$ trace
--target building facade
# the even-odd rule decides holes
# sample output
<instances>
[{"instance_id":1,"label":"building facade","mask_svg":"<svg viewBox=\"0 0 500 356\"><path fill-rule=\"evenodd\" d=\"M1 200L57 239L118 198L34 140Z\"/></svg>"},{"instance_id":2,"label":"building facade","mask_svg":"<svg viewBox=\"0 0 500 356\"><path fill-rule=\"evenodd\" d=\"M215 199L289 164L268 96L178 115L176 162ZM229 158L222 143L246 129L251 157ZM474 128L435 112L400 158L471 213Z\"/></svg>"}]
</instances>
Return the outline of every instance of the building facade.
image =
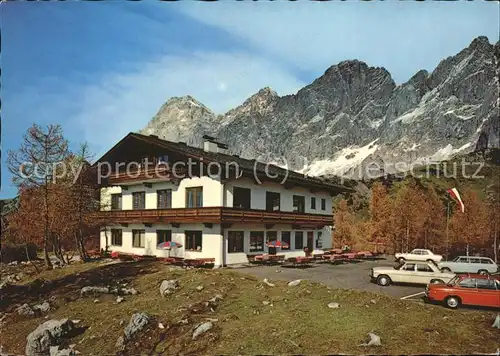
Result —
<instances>
[{"instance_id":1,"label":"building facade","mask_svg":"<svg viewBox=\"0 0 500 356\"><path fill-rule=\"evenodd\" d=\"M226 154L227 147L206 136L203 149L162 140L154 136L147 136L130 133L97 162L102 179L101 198L102 211L99 215L103 225L100 237L101 248L126 254L145 255L164 257L173 256L192 259L205 258L214 258L217 266L248 262L248 255L268 253L267 241L285 241L290 248L280 248L277 252L288 257L304 255L304 247L311 251L332 246L331 227L333 223L332 196L346 190L345 188L278 167ZM167 250L156 247L164 241L175 241L182 246Z\"/></svg>"}]
</instances>

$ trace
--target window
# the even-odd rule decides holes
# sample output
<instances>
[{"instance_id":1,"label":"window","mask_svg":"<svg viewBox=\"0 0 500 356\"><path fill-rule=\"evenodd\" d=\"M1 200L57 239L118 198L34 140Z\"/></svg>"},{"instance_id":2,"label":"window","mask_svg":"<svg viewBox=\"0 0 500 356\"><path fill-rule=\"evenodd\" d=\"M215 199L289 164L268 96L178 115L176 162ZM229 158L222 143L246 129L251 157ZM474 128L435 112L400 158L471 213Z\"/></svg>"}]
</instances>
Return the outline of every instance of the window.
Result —
<instances>
[{"instance_id":1,"label":"window","mask_svg":"<svg viewBox=\"0 0 500 356\"><path fill-rule=\"evenodd\" d=\"M186 250L195 251L202 251L202 231L185 231L185 246Z\"/></svg>"},{"instance_id":2,"label":"window","mask_svg":"<svg viewBox=\"0 0 500 356\"><path fill-rule=\"evenodd\" d=\"M250 252L254 252L263 251L264 249L264 232L262 231L251 231L250 234L250 246L249 250Z\"/></svg>"},{"instance_id":3,"label":"window","mask_svg":"<svg viewBox=\"0 0 500 356\"><path fill-rule=\"evenodd\" d=\"M466 278L459 282L459 286L463 288L476 288L476 280L473 278Z\"/></svg>"},{"instance_id":4,"label":"window","mask_svg":"<svg viewBox=\"0 0 500 356\"><path fill-rule=\"evenodd\" d=\"M145 192L134 192L133 194L132 192L133 200L133 208L134 210L141 209L145 209Z\"/></svg>"},{"instance_id":5,"label":"window","mask_svg":"<svg viewBox=\"0 0 500 356\"><path fill-rule=\"evenodd\" d=\"M282 231L281 234L281 241L285 242L289 245L287 246L291 246L291 232L289 231ZM287 250L291 248L289 247L285 248L283 247L280 249L285 250Z\"/></svg>"},{"instance_id":6,"label":"window","mask_svg":"<svg viewBox=\"0 0 500 356\"><path fill-rule=\"evenodd\" d=\"M420 253L422 255L427 255L430 253L426 250L421 250Z\"/></svg>"},{"instance_id":7,"label":"window","mask_svg":"<svg viewBox=\"0 0 500 356\"><path fill-rule=\"evenodd\" d=\"M163 190L158 190L157 193L157 207L158 209L162 209L171 208L172 206L172 190L170 189L167 189Z\"/></svg>"},{"instance_id":8,"label":"window","mask_svg":"<svg viewBox=\"0 0 500 356\"><path fill-rule=\"evenodd\" d=\"M414 271L415 269L415 264L411 263L407 263L402 269L402 270L407 271Z\"/></svg>"},{"instance_id":9,"label":"window","mask_svg":"<svg viewBox=\"0 0 500 356\"><path fill-rule=\"evenodd\" d=\"M314 210L316 209L316 199L315 197L311 197L311 209Z\"/></svg>"},{"instance_id":10,"label":"window","mask_svg":"<svg viewBox=\"0 0 500 356\"><path fill-rule=\"evenodd\" d=\"M478 279L476 280L477 284L477 288L479 289L496 290L496 287L495 280L491 279Z\"/></svg>"},{"instance_id":11,"label":"window","mask_svg":"<svg viewBox=\"0 0 500 356\"><path fill-rule=\"evenodd\" d=\"M302 196L293 195L293 211L295 212L299 212L304 213L305 211L305 198L306 197Z\"/></svg>"},{"instance_id":12,"label":"window","mask_svg":"<svg viewBox=\"0 0 500 356\"><path fill-rule=\"evenodd\" d=\"M118 194L111 194L111 210L121 210L122 208L122 194L120 193Z\"/></svg>"},{"instance_id":13,"label":"window","mask_svg":"<svg viewBox=\"0 0 500 356\"><path fill-rule=\"evenodd\" d=\"M122 230L120 229L111 229L111 245L116 246L122 246Z\"/></svg>"},{"instance_id":14,"label":"window","mask_svg":"<svg viewBox=\"0 0 500 356\"><path fill-rule=\"evenodd\" d=\"M481 260L478 258L471 258L469 259L470 263L479 264L481 263Z\"/></svg>"},{"instance_id":15,"label":"window","mask_svg":"<svg viewBox=\"0 0 500 356\"><path fill-rule=\"evenodd\" d=\"M416 250L418 249L414 250L410 253L416 255L421 255L421 250Z\"/></svg>"},{"instance_id":16,"label":"window","mask_svg":"<svg viewBox=\"0 0 500 356\"><path fill-rule=\"evenodd\" d=\"M203 187L194 187L192 188L186 188L186 207L189 208L202 207L203 205Z\"/></svg>"},{"instance_id":17,"label":"window","mask_svg":"<svg viewBox=\"0 0 500 356\"><path fill-rule=\"evenodd\" d=\"M458 260L459 263L466 263L470 262L468 260L468 258L464 257L460 257Z\"/></svg>"},{"instance_id":18,"label":"window","mask_svg":"<svg viewBox=\"0 0 500 356\"><path fill-rule=\"evenodd\" d=\"M280 209L280 193L270 192L266 192L266 210L269 211L279 211Z\"/></svg>"},{"instance_id":19,"label":"window","mask_svg":"<svg viewBox=\"0 0 500 356\"><path fill-rule=\"evenodd\" d=\"M321 231L319 231L317 232L316 247L319 249L323 247L322 244L322 234L323 232Z\"/></svg>"},{"instance_id":20,"label":"window","mask_svg":"<svg viewBox=\"0 0 500 356\"><path fill-rule=\"evenodd\" d=\"M233 207L238 208L246 209L250 209L251 207L251 189L236 187L234 187L233 194Z\"/></svg>"},{"instance_id":21,"label":"window","mask_svg":"<svg viewBox=\"0 0 500 356\"><path fill-rule=\"evenodd\" d=\"M433 272L432 268L429 266L425 264L417 264L417 272Z\"/></svg>"},{"instance_id":22,"label":"window","mask_svg":"<svg viewBox=\"0 0 500 356\"><path fill-rule=\"evenodd\" d=\"M322 198L321 201L321 210L326 210L326 199Z\"/></svg>"},{"instance_id":23,"label":"window","mask_svg":"<svg viewBox=\"0 0 500 356\"><path fill-rule=\"evenodd\" d=\"M485 259L481 259L481 264L493 264L494 262L490 259L483 258Z\"/></svg>"},{"instance_id":24,"label":"window","mask_svg":"<svg viewBox=\"0 0 500 356\"><path fill-rule=\"evenodd\" d=\"M168 155L162 155L157 157L157 162L160 163L168 163L169 161L169 159Z\"/></svg>"},{"instance_id":25,"label":"window","mask_svg":"<svg viewBox=\"0 0 500 356\"><path fill-rule=\"evenodd\" d=\"M156 231L157 235L157 245L159 245L161 243L169 241L172 241L172 231L170 230L158 230Z\"/></svg>"},{"instance_id":26,"label":"window","mask_svg":"<svg viewBox=\"0 0 500 356\"><path fill-rule=\"evenodd\" d=\"M267 231L266 236L266 243L270 242L271 241L277 241L277 231Z\"/></svg>"},{"instance_id":27,"label":"window","mask_svg":"<svg viewBox=\"0 0 500 356\"><path fill-rule=\"evenodd\" d=\"M295 249L303 249L304 245L303 232L301 231L295 231Z\"/></svg>"},{"instance_id":28,"label":"window","mask_svg":"<svg viewBox=\"0 0 500 356\"><path fill-rule=\"evenodd\" d=\"M228 231L228 253L243 252L244 252L244 232L242 231Z\"/></svg>"},{"instance_id":29,"label":"window","mask_svg":"<svg viewBox=\"0 0 500 356\"><path fill-rule=\"evenodd\" d=\"M145 230L134 230L136 229L132 230L133 239L132 243L133 247L142 248L146 247L145 246Z\"/></svg>"}]
</instances>

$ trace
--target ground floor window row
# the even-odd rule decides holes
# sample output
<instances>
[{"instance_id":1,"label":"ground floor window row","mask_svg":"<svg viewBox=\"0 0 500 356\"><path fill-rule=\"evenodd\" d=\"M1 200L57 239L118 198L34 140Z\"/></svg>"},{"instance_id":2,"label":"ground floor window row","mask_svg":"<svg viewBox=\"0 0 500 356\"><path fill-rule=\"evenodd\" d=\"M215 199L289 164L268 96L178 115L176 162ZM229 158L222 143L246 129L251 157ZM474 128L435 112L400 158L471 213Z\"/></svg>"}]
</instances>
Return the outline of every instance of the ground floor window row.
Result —
<instances>
[{"instance_id":1,"label":"ground floor window row","mask_svg":"<svg viewBox=\"0 0 500 356\"><path fill-rule=\"evenodd\" d=\"M314 231L281 231L279 235L281 239L278 239L278 231L250 231L249 236L249 252L263 252L268 242L279 240L286 243L289 247L281 247L281 250L301 250L305 247L312 248L321 248L322 244L321 239L322 235L322 231L316 231L316 236ZM245 252L245 231L234 231L232 230L227 232L228 252L230 253ZM184 246L185 250L198 251L202 251L203 239L203 233L199 230L186 230L184 233ZM132 229L132 247L141 248L145 247L145 229ZM172 230L156 230L156 246L164 242L172 241ZM111 246L122 246L123 242L122 233L122 229L111 229ZM316 237L315 245L313 245L313 238ZM292 233L293 235L293 244L292 241Z\"/></svg>"},{"instance_id":2,"label":"ground floor window row","mask_svg":"<svg viewBox=\"0 0 500 356\"><path fill-rule=\"evenodd\" d=\"M316 231L316 243L314 247L313 242L315 231L280 231L280 240L278 237L278 231L250 231L249 236L249 252L263 252L266 245L271 241L281 241L286 243L289 247L281 247L281 250L301 250L306 247L310 249L315 247L320 248L322 245L321 239L322 235L322 231ZM228 248L228 252L231 253L244 252L245 238L245 231L231 231L233 230L227 232ZM293 244L292 241L292 233L293 235Z\"/></svg>"}]
</instances>

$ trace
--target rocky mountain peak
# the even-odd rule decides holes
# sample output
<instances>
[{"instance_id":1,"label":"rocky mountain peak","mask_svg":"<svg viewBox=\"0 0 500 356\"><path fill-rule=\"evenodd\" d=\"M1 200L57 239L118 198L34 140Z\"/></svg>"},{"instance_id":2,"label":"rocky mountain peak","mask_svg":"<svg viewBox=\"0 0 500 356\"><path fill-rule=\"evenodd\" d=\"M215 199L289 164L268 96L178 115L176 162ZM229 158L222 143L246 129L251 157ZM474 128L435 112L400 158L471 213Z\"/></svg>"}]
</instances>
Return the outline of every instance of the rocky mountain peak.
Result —
<instances>
[{"instance_id":1,"label":"rocky mountain peak","mask_svg":"<svg viewBox=\"0 0 500 356\"><path fill-rule=\"evenodd\" d=\"M143 131L175 141L180 140L200 147L203 134L214 136L229 146L230 151L243 157L261 160L287 161L289 167L313 175L336 174L344 175L363 174L360 169L372 162L385 164L384 171L390 173L397 163L417 164L425 161L446 159L457 153L466 153L476 148L500 147L499 89L496 72L500 50L499 44L491 45L486 37L478 37L459 53L442 60L432 72L420 70L404 83L398 86L384 67L373 67L359 60L346 60L330 67L319 77L293 95L280 96L267 86L251 96L239 106L217 117L210 110L190 96L169 99Z\"/></svg>"}]
</instances>

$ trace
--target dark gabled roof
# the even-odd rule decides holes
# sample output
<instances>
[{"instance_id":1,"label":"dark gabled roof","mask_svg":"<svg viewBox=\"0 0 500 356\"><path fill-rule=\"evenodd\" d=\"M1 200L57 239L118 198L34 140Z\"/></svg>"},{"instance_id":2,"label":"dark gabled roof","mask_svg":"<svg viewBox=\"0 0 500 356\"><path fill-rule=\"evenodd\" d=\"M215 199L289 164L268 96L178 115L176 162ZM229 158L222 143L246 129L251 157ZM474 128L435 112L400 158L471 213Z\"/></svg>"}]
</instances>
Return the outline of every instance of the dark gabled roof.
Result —
<instances>
[{"instance_id":1,"label":"dark gabled roof","mask_svg":"<svg viewBox=\"0 0 500 356\"><path fill-rule=\"evenodd\" d=\"M251 173L258 176L264 176L268 174L273 176L277 176L276 181L282 181L286 176L286 182L300 185L313 186L319 189L340 193L341 192L349 192L353 189L340 185L334 184L323 179L312 177L290 170L285 169L275 165L263 163L255 160L244 159L238 156L228 154L212 152L208 152L201 148L190 146L184 143L177 143L161 139L154 135L144 135L137 133L129 133L126 137L118 142L115 146L95 163L104 161L108 154L120 144L129 138L134 138L159 147L164 148L181 155L206 162L217 162L221 164L234 163L245 173Z\"/></svg>"}]
</instances>

